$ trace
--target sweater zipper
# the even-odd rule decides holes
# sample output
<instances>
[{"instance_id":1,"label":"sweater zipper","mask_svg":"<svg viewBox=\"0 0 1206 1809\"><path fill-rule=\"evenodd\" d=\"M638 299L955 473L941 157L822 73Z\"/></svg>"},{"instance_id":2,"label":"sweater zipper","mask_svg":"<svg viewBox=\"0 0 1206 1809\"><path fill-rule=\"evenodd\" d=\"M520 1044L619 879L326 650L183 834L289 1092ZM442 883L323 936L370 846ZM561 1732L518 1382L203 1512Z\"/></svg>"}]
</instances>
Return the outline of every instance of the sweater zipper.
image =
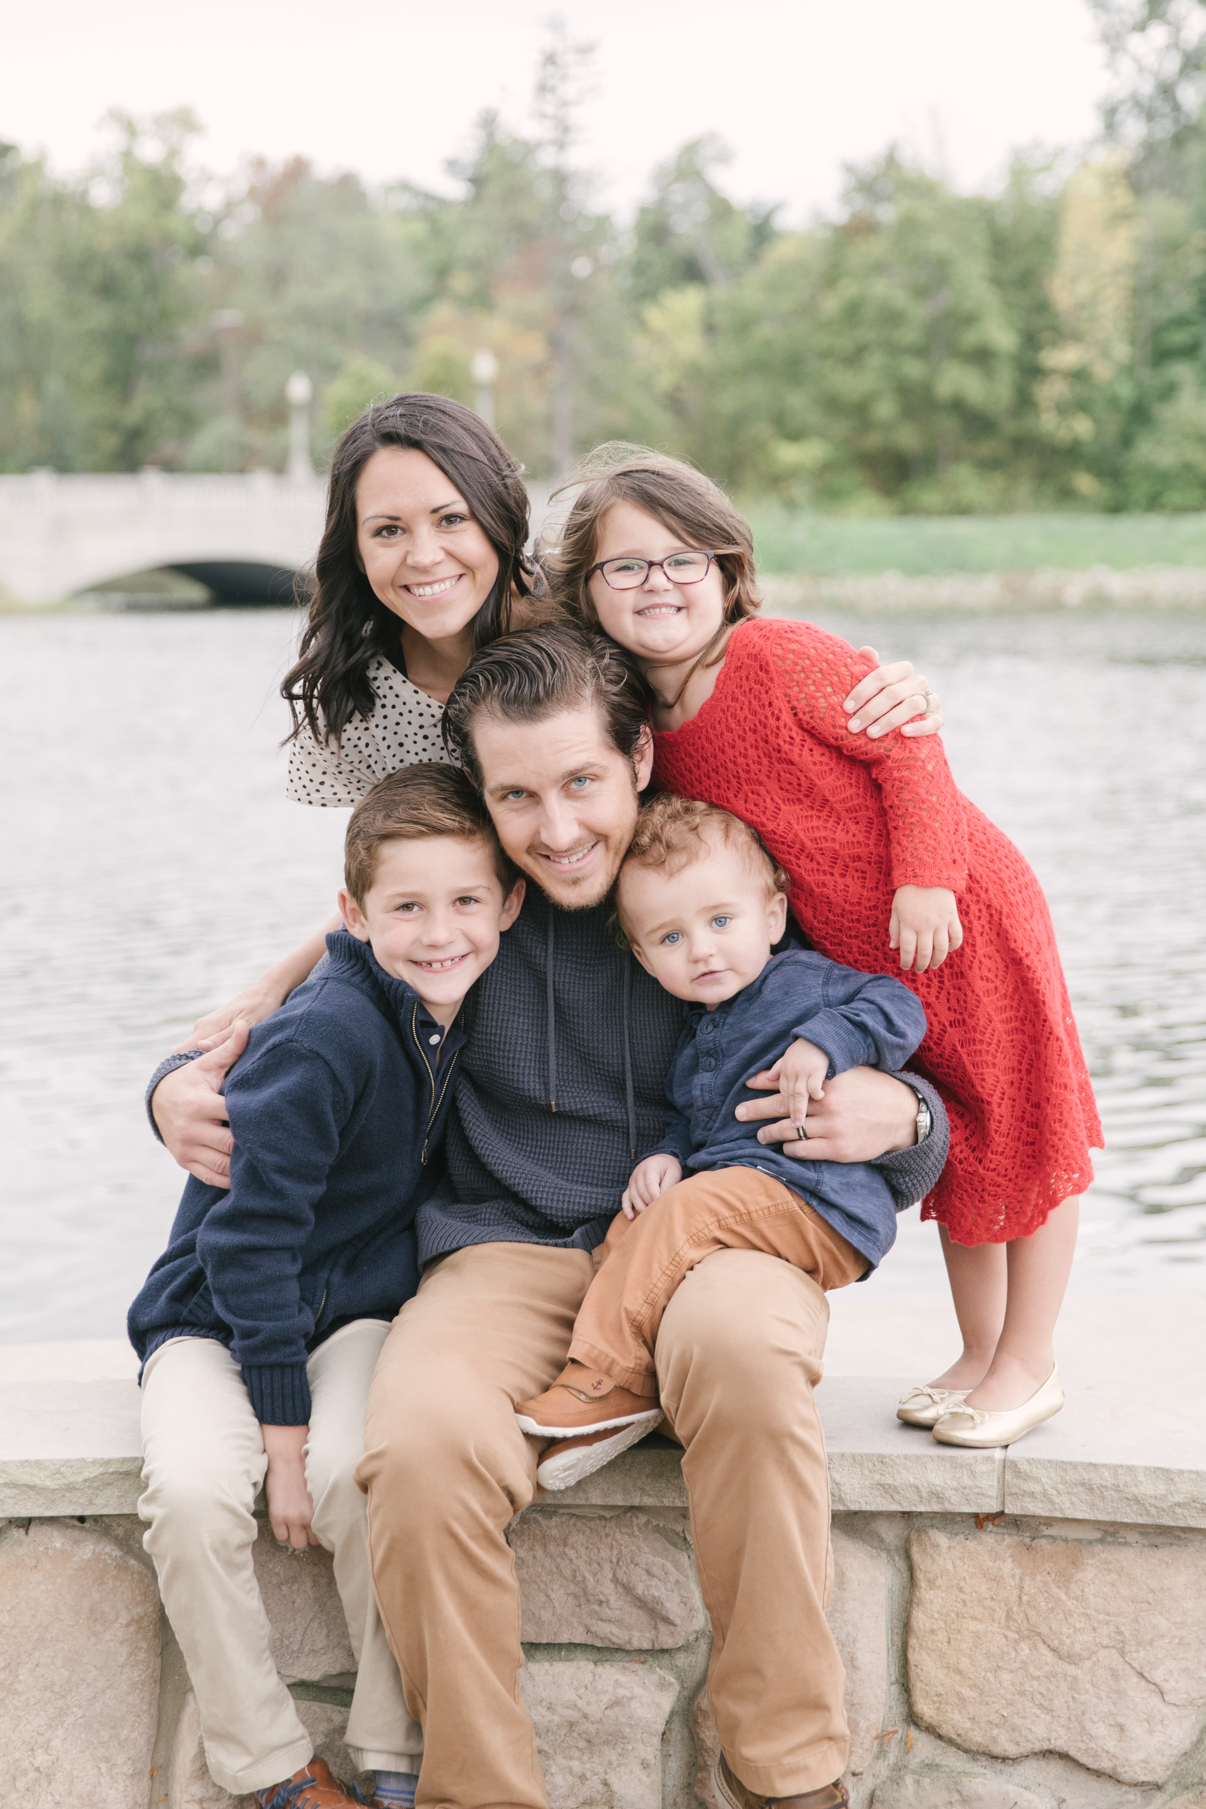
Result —
<instances>
[{"instance_id":1,"label":"sweater zipper","mask_svg":"<svg viewBox=\"0 0 1206 1809\"><path fill-rule=\"evenodd\" d=\"M431 1103L426 1128L428 1132L444 1098L459 1051L449 1059L444 1078L437 1097L436 1086L436 1076L429 1061L417 1028L417 1003L412 1009L412 1036L428 1074L431 1093ZM425 1134L420 1156L421 1164L426 1165L429 1140Z\"/></svg>"}]
</instances>

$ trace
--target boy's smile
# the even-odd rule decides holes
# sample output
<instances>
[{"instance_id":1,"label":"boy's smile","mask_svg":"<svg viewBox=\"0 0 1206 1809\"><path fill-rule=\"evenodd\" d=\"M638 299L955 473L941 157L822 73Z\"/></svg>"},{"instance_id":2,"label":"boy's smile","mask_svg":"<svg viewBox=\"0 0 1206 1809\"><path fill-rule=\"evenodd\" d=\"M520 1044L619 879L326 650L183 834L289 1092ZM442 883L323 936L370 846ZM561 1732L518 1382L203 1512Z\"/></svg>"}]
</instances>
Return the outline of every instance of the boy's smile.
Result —
<instances>
[{"instance_id":1,"label":"boy's smile","mask_svg":"<svg viewBox=\"0 0 1206 1809\"><path fill-rule=\"evenodd\" d=\"M483 838L438 837L392 838L380 846L372 885L360 905L343 889L339 906L350 934L370 944L378 963L387 973L411 985L435 1020L447 1027L454 1019L468 989L497 955L500 932L511 925L523 901L523 880L505 898L490 846Z\"/></svg>"}]
</instances>

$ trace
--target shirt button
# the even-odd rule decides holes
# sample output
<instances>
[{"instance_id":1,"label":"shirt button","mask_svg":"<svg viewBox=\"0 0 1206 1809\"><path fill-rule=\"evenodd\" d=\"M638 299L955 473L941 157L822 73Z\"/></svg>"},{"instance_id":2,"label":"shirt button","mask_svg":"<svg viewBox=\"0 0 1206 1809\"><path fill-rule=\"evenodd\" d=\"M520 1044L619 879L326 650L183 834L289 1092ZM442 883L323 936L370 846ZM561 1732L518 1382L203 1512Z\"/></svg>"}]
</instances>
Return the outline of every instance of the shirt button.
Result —
<instances>
[{"instance_id":1,"label":"shirt button","mask_svg":"<svg viewBox=\"0 0 1206 1809\"><path fill-rule=\"evenodd\" d=\"M441 1040L440 1034L433 1034L428 1039L430 1045L437 1045Z\"/></svg>"},{"instance_id":2,"label":"shirt button","mask_svg":"<svg viewBox=\"0 0 1206 1809\"><path fill-rule=\"evenodd\" d=\"M701 1064L704 1069L710 1071L714 1069L716 1065L715 1059L709 1057L705 1057Z\"/></svg>"}]
</instances>

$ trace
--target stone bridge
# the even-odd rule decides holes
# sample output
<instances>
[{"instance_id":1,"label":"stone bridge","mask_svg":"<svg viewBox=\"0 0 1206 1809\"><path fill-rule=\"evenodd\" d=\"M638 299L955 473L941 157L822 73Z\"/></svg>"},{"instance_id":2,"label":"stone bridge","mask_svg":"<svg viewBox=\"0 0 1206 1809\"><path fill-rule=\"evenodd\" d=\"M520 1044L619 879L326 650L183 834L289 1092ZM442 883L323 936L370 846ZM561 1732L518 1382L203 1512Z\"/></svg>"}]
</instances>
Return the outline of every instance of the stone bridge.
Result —
<instances>
[{"instance_id":1,"label":"stone bridge","mask_svg":"<svg viewBox=\"0 0 1206 1809\"><path fill-rule=\"evenodd\" d=\"M61 475L50 469L0 477L0 603L45 606L128 576L153 570L175 570L206 585L220 602L287 602L292 599L294 577L313 563L324 521L326 478L309 475L280 475L264 470L241 475L183 475L147 469L137 474ZM548 507L548 486L532 485L533 527L540 526Z\"/></svg>"},{"instance_id":2,"label":"stone bridge","mask_svg":"<svg viewBox=\"0 0 1206 1809\"><path fill-rule=\"evenodd\" d=\"M137 474L64 475L48 470L0 477L0 595L22 604L49 604L134 573L167 568L201 581L223 601L289 601L294 575L313 561L323 525L326 480L316 477L284 477L263 470L243 475L177 475L149 469Z\"/></svg>"}]
</instances>

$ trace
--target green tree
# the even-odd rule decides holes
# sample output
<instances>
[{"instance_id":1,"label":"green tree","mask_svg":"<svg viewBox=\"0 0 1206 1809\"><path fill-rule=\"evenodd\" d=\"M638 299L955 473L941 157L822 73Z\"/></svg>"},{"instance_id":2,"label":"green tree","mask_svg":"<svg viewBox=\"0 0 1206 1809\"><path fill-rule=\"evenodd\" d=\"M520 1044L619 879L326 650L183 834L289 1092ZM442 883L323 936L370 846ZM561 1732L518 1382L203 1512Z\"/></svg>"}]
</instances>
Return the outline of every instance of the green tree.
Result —
<instances>
[{"instance_id":1,"label":"green tree","mask_svg":"<svg viewBox=\"0 0 1206 1809\"><path fill-rule=\"evenodd\" d=\"M713 172L731 161L732 153L716 134L707 134L689 142L655 171L652 197L637 210L632 257L632 290L637 303L650 302L665 291L695 283L728 285L741 276L775 235L774 206L739 207L720 192L713 180Z\"/></svg>"}]
</instances>

